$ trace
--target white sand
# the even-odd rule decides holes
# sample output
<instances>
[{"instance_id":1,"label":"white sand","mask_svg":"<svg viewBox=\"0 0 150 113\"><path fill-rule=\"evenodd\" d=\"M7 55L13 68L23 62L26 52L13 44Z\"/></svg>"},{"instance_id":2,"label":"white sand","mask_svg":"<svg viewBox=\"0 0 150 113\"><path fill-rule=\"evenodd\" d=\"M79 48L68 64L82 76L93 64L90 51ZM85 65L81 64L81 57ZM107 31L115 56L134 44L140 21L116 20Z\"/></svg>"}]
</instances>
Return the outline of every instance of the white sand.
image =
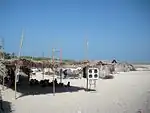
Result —
<instances>
[{"instance_id":1,"label":"white sand","mask_svg":"<svg viewBox=\"0 0 150 113\"><path fill-rule=\"evenodd\" d=\"M3 93L3 97L5 101L7 101L12 102L12 106L14 110L13 112L16 113L137 113L137 111L141 109L143 111L140 113L150 113L150 71L135 71L137 72L132 72L122 73L115 75L114 79L102 80L98 80L97 83L96 92L86 92L82 90L77 92L67 93L57 93L54 97L52 94L38 95L32 96L34 95L26 96L22 97L16 100L12 99L14 98L14 93L12 90L8 89ZM77 80L70 80L72 85L74 86L85 87L85 79ZM66 82L69 80L64 80L62 81Z\"/></svg>"}]
</instances>

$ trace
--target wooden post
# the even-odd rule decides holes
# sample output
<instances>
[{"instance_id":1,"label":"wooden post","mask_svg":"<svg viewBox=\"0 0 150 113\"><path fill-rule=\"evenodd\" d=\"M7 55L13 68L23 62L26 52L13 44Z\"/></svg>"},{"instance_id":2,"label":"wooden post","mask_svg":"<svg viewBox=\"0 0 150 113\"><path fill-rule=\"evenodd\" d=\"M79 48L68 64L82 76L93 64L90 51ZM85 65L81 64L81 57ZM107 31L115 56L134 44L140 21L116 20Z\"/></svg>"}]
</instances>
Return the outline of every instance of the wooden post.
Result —
<instances>
[{"instance_id":1,"label":"wooden post","mask_svg":"<svg viewBox=\"0 0 150 113\"><path fill-rule=\"evenodd\" d=\"M16 93L17 87L16 78L17 80L17 75L19 68L18 64L16 65L15 78L15 99L17 99Z\"/></svg>"},{"instance_id":2,"label":"wooden post","mask_svg":"<svg viewBox=\"0 0 150 113\"><path fill-rule=\"evenodd\" d=\"M51 65L50 67L51 62L50 51L49 52L49 58L48 63L49 61L48 72L49 77L50 75L50 71Z\"/></svg>"},{"instance_id":3,"label":"wooden post","mask_svg":"<svg viewBox=\"0 0 150 113\"><path fill-rule=\"evenodd\" d=\"M88 41L86 39L86 61L88 61ZM87 85L86 83L86 89L88 92L89 85L88 87L89 83L88 76L86 72ZM86 66L87 66L87 65L86 64Z\"/></svg>"},{"instance_id":4,"label":"wooden post","mask_svg":"<svg viewBox=\"0 0 150 113\"><path fill-rule=\"evenodd\" d=\"M53 79L53 94L55 97L55 84L54 79L55 81L54 77L55 79L55 71L53 68L53 72L54 70ZM54 54L55 50L53 48L52 51L52 57L53 63L53 67L54 68L54 63L55 65L54 58Z\"/></svg>"},{"instance_id":5,"label":"wooden post","mask_svg":"<svg viewBox=\"0 0 150 113\"><path fill-rule=\"evenodd\" d=\"M17 99L17 96L16 96L17 84L16 84L17 74L19 72L19 69L20 69L20 64L18 65L18 62L17 62L17 64L16 64L16 72L15 72L15 99ZM19 53L18 53L18 61L20 60L20 56L21 56L21 50L23 45L23 39L24 39L24 35L22 30L21 42L20 43ZM19 63L20 63L20 62Z\"/></svg>"},{"instance_id":6,"label":"wooden post","mask_svg":"<svg viewBox=\"0 0 150 113\"><path fill-rule=\"evenodd\" d=\"M42 76L43 74L42 78L44 81L44 61L43 62L42 69L43 67L42 71L43 69L43 73ZM44 51L42 55L43 59L44 59Z\"/></svg>"},{"instance_id":7,"label":"wooden post","mask_svg":"<svg viewBox=\"0 0 150 113\"><path fill-rule=\"evenodd\" d=\"M3 88L2 88L4 92L5 79L4 74L3 77Z\"/></svg>"},{"instance_id":8,"label":"wooden post","mask_svg":"<svg viewBox=\"0 0 150 113\"><path fill-rule=\"evenodd\" d=\"M60 66L62 62L62 49L60 49ZM60 83L62 83L62 68L60 71Z\"/></svg>"},{"instance_id":9,"label":"wooden post","mask_svg":"<svg viewBox=\"0 0 150 113\"><path fill-rule=\"evenodd\" d=\"M4 53L4 41L2 37L2 60L4 61L5 58ZM5 81L4 78L5 78L3 74L3 85L2 89L4 90ZM6 74L5 71L4 69L4 74Z\"/></svg>"},{"instance_id":10,"label":"wooden post","mask_svg":"<svg viewBox=\"0 0 150 113\"><path fill-rule=\"evenodd\" d=\"M0 38L1 39L0 42L0 58L2 61L3 63L5 58L4 55L4 39L2 38ZM3 90L4 90L4 86L5 84L4 83L5 73L6 75L5 71L5 67L1 69L4 69L2 71L3 75L3 79L2 82L3 80L2 86L3 84L2 89Z\"/></svg>"}]
</instances>

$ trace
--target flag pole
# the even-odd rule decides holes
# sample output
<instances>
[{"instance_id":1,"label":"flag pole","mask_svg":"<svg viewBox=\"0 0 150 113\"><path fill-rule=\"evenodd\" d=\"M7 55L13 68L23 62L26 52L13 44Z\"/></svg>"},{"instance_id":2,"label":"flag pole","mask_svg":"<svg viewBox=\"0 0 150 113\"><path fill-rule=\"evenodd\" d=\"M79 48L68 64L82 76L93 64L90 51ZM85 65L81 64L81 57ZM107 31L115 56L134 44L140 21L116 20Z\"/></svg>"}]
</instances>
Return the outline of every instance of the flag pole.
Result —
<instances>
[{"instance_id":1,"label":"flag pole","mask_svg":"<svg viewBox=\"0 0 150 113\"><path fill-rule=\"evenodd\" d=\"M20 67L20 63L19 61L19 65L17 61L16 67L15 78L15 99L17 99L16 93L17 87L16 81L17 82L16 80L17 78L17 74L19 71ZM24 35L24 31L22 29L22 32L20 44L18 56L18 61L20 60L21 52L21 51L23 44Z\"/></svg>"}]
</instances>

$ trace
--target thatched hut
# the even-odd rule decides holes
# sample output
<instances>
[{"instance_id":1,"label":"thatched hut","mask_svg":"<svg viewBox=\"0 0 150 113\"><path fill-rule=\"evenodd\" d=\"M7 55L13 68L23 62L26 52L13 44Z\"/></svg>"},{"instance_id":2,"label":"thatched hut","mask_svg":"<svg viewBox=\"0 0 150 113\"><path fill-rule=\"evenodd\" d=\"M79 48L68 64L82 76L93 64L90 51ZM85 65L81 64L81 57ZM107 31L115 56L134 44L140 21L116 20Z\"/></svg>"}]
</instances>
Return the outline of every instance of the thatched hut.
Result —
<instances>
[{"instance_id":1,"label":"thatched hut","mask_svg":"<svg viewBox=\"0 0 150 113\"><path fill-rule=\"evenodd\" d=\"M115 71L116 72L124 72L135 71L136 70L133 65L126 63L116 63L115 65L114 63Z\"/></svg>"},{"instance_id":2,"label":"thatched hut","mask_svg":"<svg viewBox=\"0 0 150 113\"><path fill-rule=\"evenodd\" d=\"M1 85L4 77L4 84L8 86L9 87L14 86L15 81L15 77L16 65L18 62L17 60L12 61L14 62L8 61L6 61L2 62L1 60L0 65L1 65L0 68L0 77ZM19 61L20 67L21 72L25 73L27 75L26 78L27 76L29 81L30 73L31 71L29 67L25 65L24 64L22 61Z\"/></svg>"},{"instance_id":3,"label":"thatched hut","mask_svg":"<svg viewBox=\"0 0 150 113\"><path fill-rule=\"evenodd\" d=\"M114 66L111 64L102 64L104 65L99 66L100 72L100 78L105 78L109 76L113 76L112 75L114 72Z\"/></svg>"},{"instance_id":4,"label":"thatched hut","mask_svg":"<svg viewBox=\"0 0 150 113\"><path fill-rule=\"evenodd\" d=\"M6 77L7 75L7 71L6 67L4 63L5 62L0 60L0 82L2 85L3 77Z\"/></svg>"}]
</instances>

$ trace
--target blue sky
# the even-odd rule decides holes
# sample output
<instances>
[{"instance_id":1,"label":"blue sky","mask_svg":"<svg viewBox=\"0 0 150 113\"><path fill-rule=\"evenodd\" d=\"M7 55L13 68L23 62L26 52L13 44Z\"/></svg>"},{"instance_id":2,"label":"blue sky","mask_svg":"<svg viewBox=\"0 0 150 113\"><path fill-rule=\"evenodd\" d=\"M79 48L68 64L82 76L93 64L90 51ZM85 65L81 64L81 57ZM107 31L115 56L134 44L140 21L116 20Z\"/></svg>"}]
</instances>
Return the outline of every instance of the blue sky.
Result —
<instances>
[{"instance_id":1,"label":"blue sky","mask_svg":"<svg viewBox=\"0 0 150 113\"><path fill-rule=\"evenodd\" d=\"M58 48L62 48L63 58L74 59L85 59L85 41L87 38L89 42L88 55L88 59L111 59L115 58L122 61L150 61L150 0L0 0L0 37L5 39L5 51L18 53L21 34L22 29L24 29L25 38L24 39L24 44L22 50L22 54L25 55L42 56L42 51L47 56L51 55L51 51L53 47ZM58 54L55 55L58 57Z\"/></svg>"}]
</instances>

